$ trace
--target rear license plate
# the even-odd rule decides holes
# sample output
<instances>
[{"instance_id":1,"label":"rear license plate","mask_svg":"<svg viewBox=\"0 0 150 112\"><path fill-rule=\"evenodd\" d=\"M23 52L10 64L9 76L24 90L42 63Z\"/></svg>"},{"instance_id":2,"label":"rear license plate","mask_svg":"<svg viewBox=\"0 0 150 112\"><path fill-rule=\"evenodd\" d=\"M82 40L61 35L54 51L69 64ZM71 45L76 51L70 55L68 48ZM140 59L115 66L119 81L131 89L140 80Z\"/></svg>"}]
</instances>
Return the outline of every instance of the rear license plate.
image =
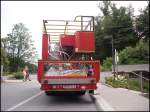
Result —
<instances>
[{"instance_id":1,"label":"rear license plate","mask_svg":"<svg viewBox=\"0 0 150 112\"><path fill-rule=\"evenodd\" d=\"M65 89L69 89L76 88L76 85L63 85L64 90Z\"/></svg>"}]
</instances>

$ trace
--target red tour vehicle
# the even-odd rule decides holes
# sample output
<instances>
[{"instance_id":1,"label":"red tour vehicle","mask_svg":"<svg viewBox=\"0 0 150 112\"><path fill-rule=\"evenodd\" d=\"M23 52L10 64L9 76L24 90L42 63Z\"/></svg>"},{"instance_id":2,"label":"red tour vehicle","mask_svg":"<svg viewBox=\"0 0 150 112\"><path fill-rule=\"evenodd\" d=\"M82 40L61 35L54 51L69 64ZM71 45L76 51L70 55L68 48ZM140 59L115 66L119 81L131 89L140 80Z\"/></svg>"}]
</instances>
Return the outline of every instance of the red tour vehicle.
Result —
<instances>
[{"instance_id":1,"label":"red tour vehicle","mask_svg":"<svg viewBox=\"0 0 150 112\"><path fill-rule=\"evenodd\" d=\"M99 82L100 78L100 62L96 60L93 59L93 55L95 51L95 43L94 22L94 17L92 16L77 16L73 21L67 20L43 20L43 25L44 27L42 41L42 59L38 61L38 80L41 85L41 90L44 90L47 95L49 95L52 93L62 93L60 92L69 93L77 93L83 95L86 91L90 93L94 93L94 90L98 89L97 88L97 83Z\"/></svg>"}]
</instances>

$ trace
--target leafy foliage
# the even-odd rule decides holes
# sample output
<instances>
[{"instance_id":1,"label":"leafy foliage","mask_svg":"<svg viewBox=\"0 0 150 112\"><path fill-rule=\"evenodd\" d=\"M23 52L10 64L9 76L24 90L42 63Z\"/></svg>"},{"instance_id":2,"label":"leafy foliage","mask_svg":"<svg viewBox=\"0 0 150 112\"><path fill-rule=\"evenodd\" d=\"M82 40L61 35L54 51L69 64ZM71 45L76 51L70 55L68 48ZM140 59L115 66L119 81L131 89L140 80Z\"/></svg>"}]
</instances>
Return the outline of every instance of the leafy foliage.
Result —
<instances>
[{"instance_id":1,"label":"leafy foliage","mask_svg":"<svg viewBox=\"0 0 150 112\"><path fill-rule=\"evenodd\" d=\"M103 62L102 71L111 71L112 67L112 58L111 57L107 57Z\"/></svg>"},{"instance_id":2,"label":"leafy foliage","mask_svg":"<svg viewBox=\"0 0 150 112\"><path fill-rule=\"evenodd\" d=\"M17 72L12 74L15 79L23 79L23 76L21 72Z\"/></svg>"},{"instance_id":3,"label":"leafy foliage","mask_svg":"<svg viewBox=\"0 0 150 112\"><path fill-rule=\"evenodd\" d=\"M9 68L7 66L9 65L9 61L7 55L7 54L3 48L1 48L1 65L3 65L4 72L5 71Z\"/></svg>"},{"instance_id":4,"label":"leafy foliage","mask_svg":"<svg viewBox=\"0 0 150 112\"><path fill-rule=\"evenodd\" d=\"M9 63L9 61L7 57L7 54L3 48L1 48L1 65L8 65Z\"/></svg>"},{"instance_id":5,"label":"leafy foliage","mask_svg":"<svg viewBox=\"0 0 150 112\"><path fill-rule=\"evenodd\" d=\"M137 47L127 47L119 53L119 58L120 64L135 64L148 63L149 61L149 43L144 43L141 41L135 46Z\"/></svg>"},{"instance_id":6,"label":"leafy foliage","mask_svg":"<svg viewBox=\"0 0 150 112\"><path fill-rule=\"evenodd\" d=\"M147 7L145 7L145 9L140 11L141 13L141 14L137 16L136 21L136 29L137 33L140 38L144 38L145 41L148 41L149 39L149 34L150 36L149 31L149 1Z\"/></svg>"},{"instance_id":7,"label":"leafy foliage","mask_svg":"<svg viewBox=\"0 0 150 112\"><path fill-rule=\"evenodd\" d=\"M9 68L10 72L13 72L20 71L26 63L34 63L37 58L37 53L34 47L32 46L34 45L32 39L31 41L31 36L28 30L23 23L18 23L13 26L12 33L9 33L6 38L3 38L1 44L2 42L2 46L7 53L8 54L7 58L8 57L10 63L9 64Z\"/></svg>"},{"instance_id":8,"label":"leafy foliage","mask_svg":"<svg viewBox=\"0 0 150 112\"><path fill-rule=\"evenodd\" d=\"M27 65L25 66L28 66L29 70L29 73L37 73L37 69L38 69L37 65L32 64L28 63L27 63L23 66Z\"/></svg>"},{"instance_id":9,"label":"leafy foliage","mask_svg":"<svg viewBox=\"0 0 150 112\"><path fill-rule=\"evenodd\" d=\"M125 7L123 7L117 8L115 4L113 4L109 1L103 1L103 4L99 5L99 8L103 14L103 16L100 16L96 18L96 27L95 25L96 33L96 49L95 58L98 59L104 60L107 56L108 57L112 56L112 50L111 52L112 47L112 43L111 41L113 37L114 39L114 46L119 52L127 46L135 46L137 41L136 33L133 27L133 17L132 19L133 13L133 9L131 6L127 8Z\"/></svg>"}]
</instances>

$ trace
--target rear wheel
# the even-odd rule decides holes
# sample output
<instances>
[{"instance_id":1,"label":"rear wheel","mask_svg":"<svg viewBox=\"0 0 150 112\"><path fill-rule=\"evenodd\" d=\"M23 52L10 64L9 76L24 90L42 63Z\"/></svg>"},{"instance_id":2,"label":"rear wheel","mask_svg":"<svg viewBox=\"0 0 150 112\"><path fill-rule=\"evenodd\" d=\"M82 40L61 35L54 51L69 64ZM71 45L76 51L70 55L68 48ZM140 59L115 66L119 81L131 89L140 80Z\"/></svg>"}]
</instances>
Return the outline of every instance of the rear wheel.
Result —
<instances>
[{"instance_id":1,"label":"rear wheel","mask_svg":"<svg viewBox=\"0 0 150 112\"><path fill-rule=\"evenodd\" d=\"M45 91L45 94L48 96L52 95L52 92L48 91Z\"/></svg>"},{"instance_id":2,"label":"rear wheel","mask_svg":"<svg viewBox=\"0 0 150 112\"><path fill-rule=\"evenodd\" d=\"M81 91L80 90L79 95L85 95L86 91Z\"/></svg>"},{"instance_id":3,"label":"rear wheel","mask_svg":"<svg viewBox=\"0 0 150 112\"><path fill-rule=\"evenodd\" d=\"M94 94L94 90L89 90L90 95L91 94Z\"/></svg>"}]
</instances>

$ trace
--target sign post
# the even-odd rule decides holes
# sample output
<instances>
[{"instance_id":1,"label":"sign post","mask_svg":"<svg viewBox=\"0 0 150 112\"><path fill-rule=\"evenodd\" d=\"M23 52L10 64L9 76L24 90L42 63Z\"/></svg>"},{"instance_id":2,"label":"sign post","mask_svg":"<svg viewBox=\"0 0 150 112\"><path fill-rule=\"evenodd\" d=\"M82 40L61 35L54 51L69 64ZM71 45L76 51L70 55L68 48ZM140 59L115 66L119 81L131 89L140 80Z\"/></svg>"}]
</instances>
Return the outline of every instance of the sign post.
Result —
<instances>
[{"instance_id":1,"label":"sign post","mask_svg":"<svg viewBox=\"0 0 150 112\"><path fill-rule=\"evenodd\" d=\"M1 65L1 81L3 81L3 65Z\"/></svg>"},{"instance_id":2,"label":"sign post","mask_svg":"<svg viewBox=\"0 0 150 112\"><path fill-rule=\"evenodd\" d=\"M115 59L116 69L116 73L118 73L118 66L119 58L117 50L115 48Z\"/></svg>"}]
</instances>

